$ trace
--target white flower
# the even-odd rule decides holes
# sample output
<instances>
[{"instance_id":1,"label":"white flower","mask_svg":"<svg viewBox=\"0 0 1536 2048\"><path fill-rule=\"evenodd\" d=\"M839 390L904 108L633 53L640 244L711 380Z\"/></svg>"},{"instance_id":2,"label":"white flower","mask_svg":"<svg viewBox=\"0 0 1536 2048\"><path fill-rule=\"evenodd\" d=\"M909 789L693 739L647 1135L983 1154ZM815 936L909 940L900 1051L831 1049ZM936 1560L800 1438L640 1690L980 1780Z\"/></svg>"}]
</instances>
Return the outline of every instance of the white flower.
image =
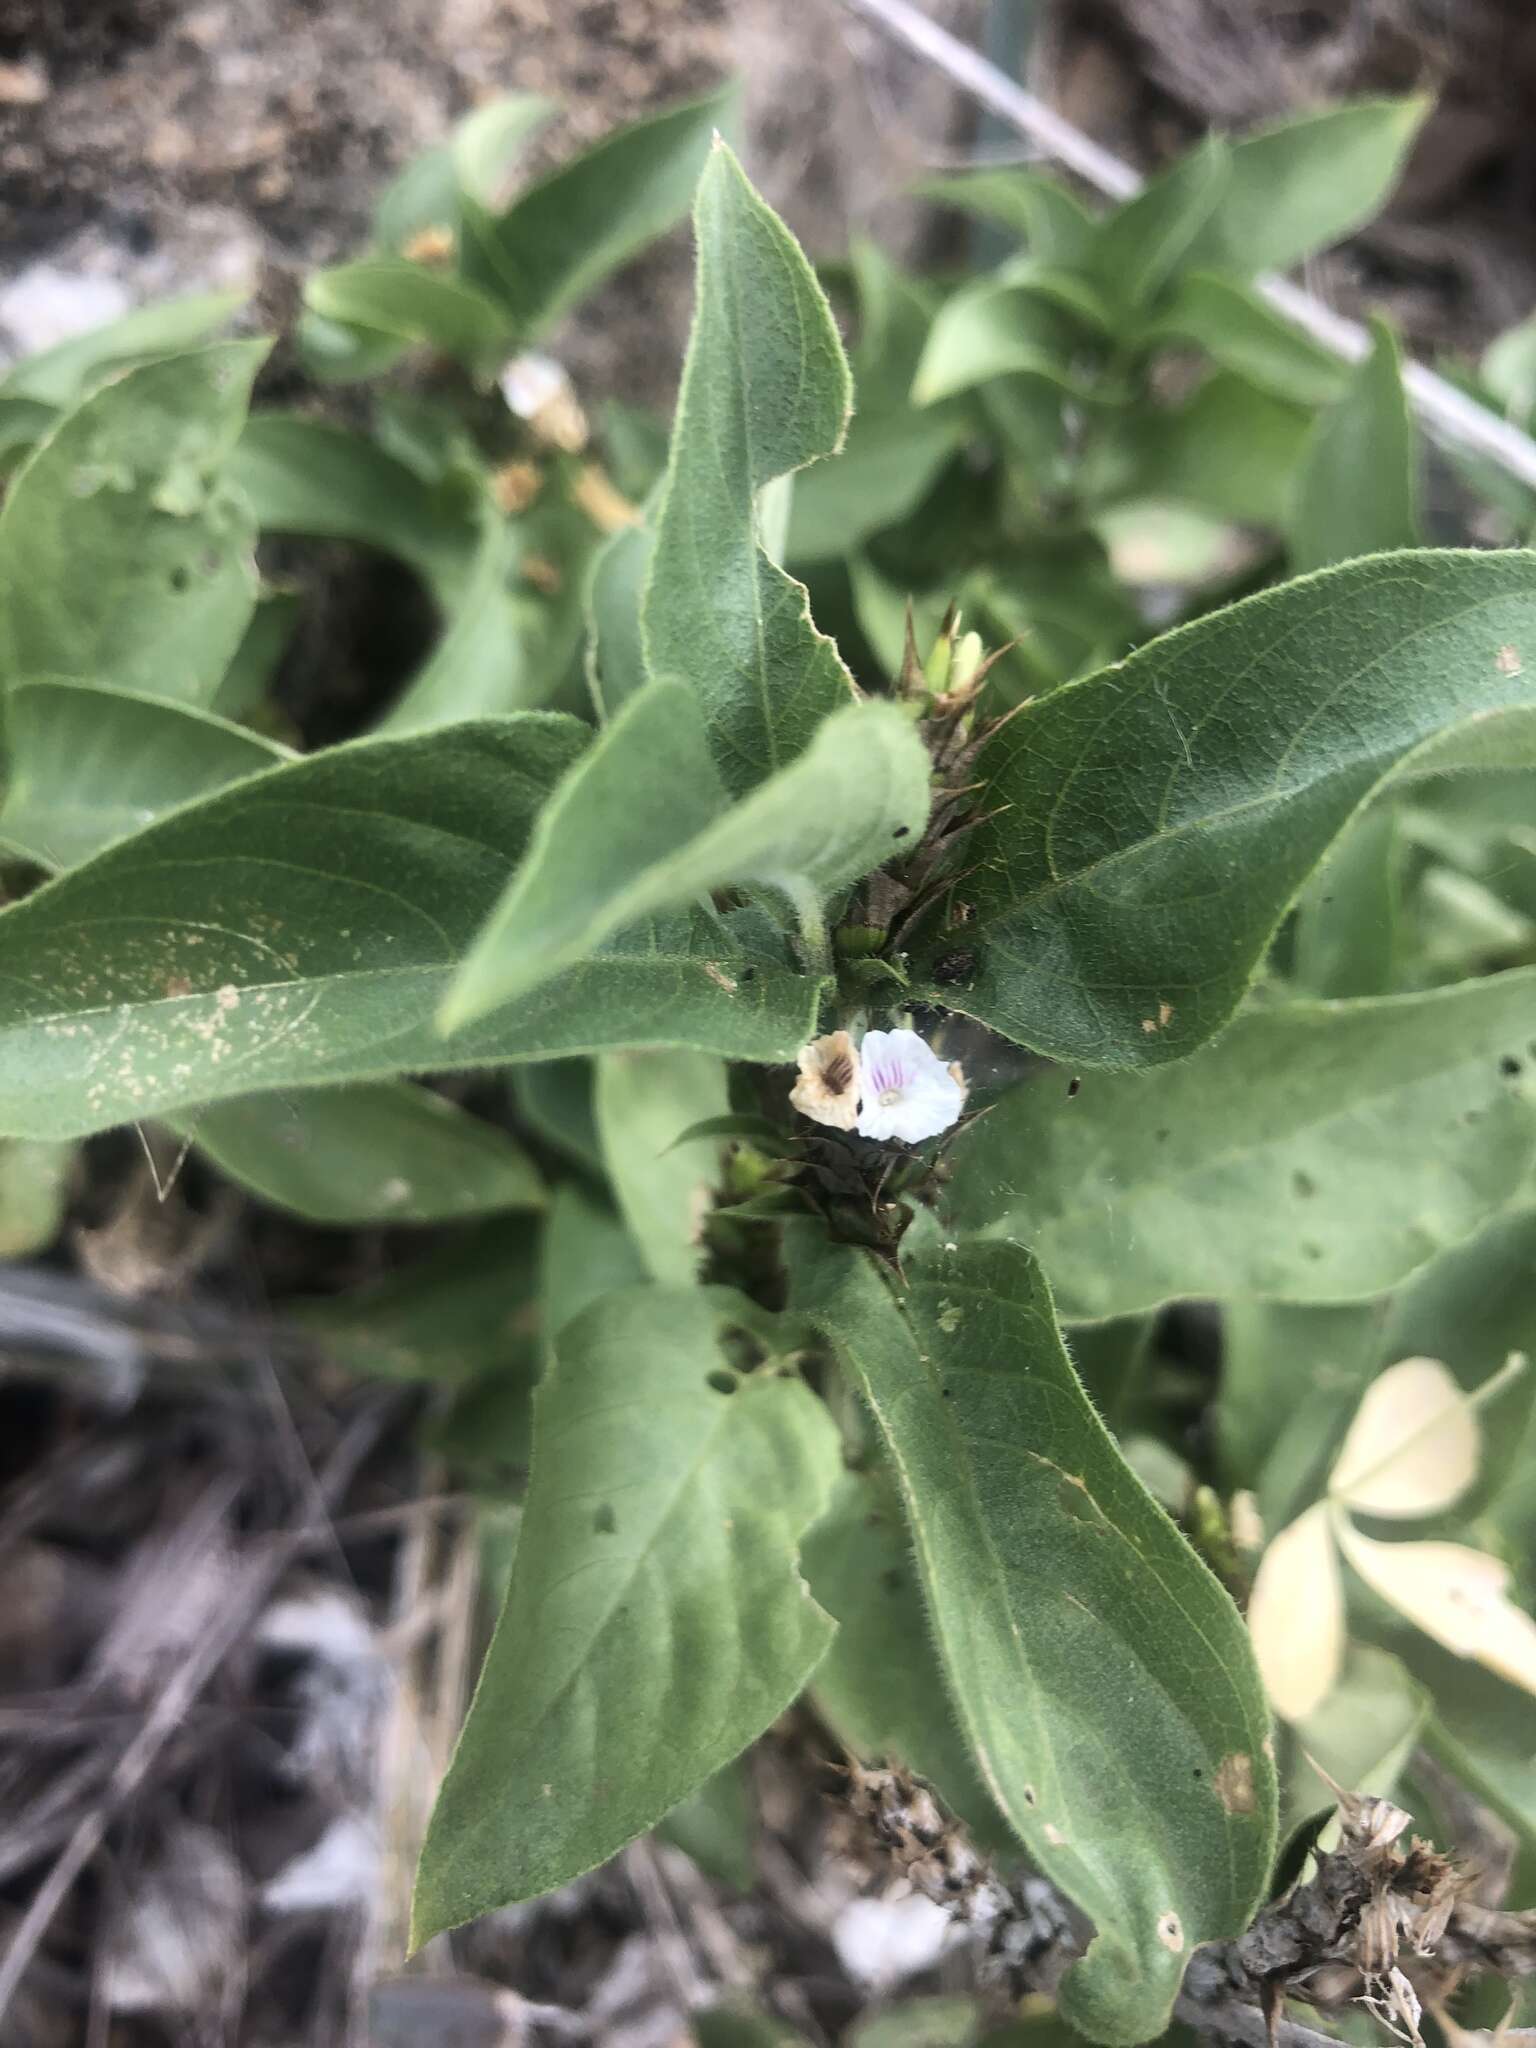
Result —
<instances>
[{"instance_id":1,"label":"white flower","mask_svg":"<svg viewBox=\"0 0 1536 2048\"><path fill-rule=\"evenodd\" d=\"M958 1066L947 1066L914 1031L902 1029L889 1032L869 1030L861 1043L862 1103L856 1129L866 1138L914 1143L938 1134L955 1123L963 1109L966 1091Z\"/></svg>"},{"instance_id":2,"label":"white flower","mask_svg":"<svg viewBox=\"0 0 1536 2048\"><path fill-rule=\"evenodd\" d=\"M798 1057L799 1076L790 1094L791 1104L804 1115L819 1123L846 1131L853 1129L856 1122L860 1087L860 1058L849 1032L842 1029L814 1040L802 1049Z\"/></svg>"}]
</instances>

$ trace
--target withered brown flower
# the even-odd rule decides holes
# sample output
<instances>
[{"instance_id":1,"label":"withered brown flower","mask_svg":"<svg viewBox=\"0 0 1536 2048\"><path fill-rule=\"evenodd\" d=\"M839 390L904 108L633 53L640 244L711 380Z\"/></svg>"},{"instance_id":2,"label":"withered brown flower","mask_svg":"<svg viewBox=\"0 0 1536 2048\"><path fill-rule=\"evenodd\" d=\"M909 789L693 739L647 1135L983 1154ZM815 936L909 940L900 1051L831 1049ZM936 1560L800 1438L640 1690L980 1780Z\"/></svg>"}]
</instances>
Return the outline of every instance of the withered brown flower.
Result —
<instances>
[{"instance_id":1,"label":"withered brown flower","mask_svg":"<svg viewBox=\"0 0 1536 2048\"><path fill-rule=\"evenodd\" d=\"M860 1092L860 1056L848 1031L838 1030L809 1042L798 1055L799 1077L790 1092L791 1105L813 1121L845 1131L853 1129L857 1121Z\"/></svg>"}]
</instances>

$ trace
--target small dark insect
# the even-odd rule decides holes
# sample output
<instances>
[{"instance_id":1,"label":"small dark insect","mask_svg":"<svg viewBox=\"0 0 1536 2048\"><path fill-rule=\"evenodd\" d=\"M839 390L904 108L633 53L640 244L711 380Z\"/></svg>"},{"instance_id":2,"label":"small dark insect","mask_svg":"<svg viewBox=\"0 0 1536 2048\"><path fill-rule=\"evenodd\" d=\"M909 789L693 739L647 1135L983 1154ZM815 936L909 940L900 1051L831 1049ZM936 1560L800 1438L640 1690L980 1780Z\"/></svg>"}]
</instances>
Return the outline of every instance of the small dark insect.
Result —
<instances>
[{"instance_id":1,"label":"small dark insect","mask_svg":"<svg viewBox=\"0 0 1536 2048\"><path fill-rule=\"evenodd\" d=\"M942 984L962 982L975 973L978 958L972 949L960 948L943 955L936 963L933 972L935 981Z\"/></svg>"},{"instance_id":2,"label":"small dark insect","mask_svg":"<svg viewBox=\"0 0 1536 2048\"><path fill-rule=\"evenodd\" d=\"M1067 1093L1069 1099L1075 1098L1079 1094L1082 1084L1081 1076L1073 1076L1069 1082Z\"/></svg>"},{"instance_id":3,"label":"small dark insect","mask_svg":"<svg viewBox=\"0 0 1536 2048\"><path fill-rule=\"evenodd\" d=\"M895 828L892 836L899 839L909 835L910 827L902 825Z\"/></svg>"}]
</instances>

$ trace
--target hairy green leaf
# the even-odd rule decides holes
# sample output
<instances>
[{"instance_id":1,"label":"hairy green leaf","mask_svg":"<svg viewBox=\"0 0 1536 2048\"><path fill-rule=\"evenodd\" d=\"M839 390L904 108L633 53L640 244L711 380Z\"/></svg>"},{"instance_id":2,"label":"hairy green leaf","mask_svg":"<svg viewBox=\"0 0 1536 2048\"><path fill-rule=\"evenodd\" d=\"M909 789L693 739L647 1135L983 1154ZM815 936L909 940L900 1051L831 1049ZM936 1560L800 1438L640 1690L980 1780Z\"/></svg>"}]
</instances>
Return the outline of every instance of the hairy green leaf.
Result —
<instances>
[{"instance_id":1,"label":"hairy green leaf","mask_svg":"<svg viewBox=\"0 0 1536 2048\"><path fill-rule=\"evenodd\" d=\"M6 778L0 810L0 841L47 869L63 869L134 833L168 810L290 757L287 749L196 707L145 697L123 690L75 681L39 680L14 684L2 701Z\"/></svg>"},{"instance_id":2,"label":"hairy green leaf","mask_svg":"<svg viewBox=\"0 0 1536 2048\"><path fill-rule=\"evenodd\" d=\"M828 719L799 758L729 809L713 765L698 700L687 683L663 678L636 693L570 772L539 819L526 858L481 935L443 1009L450 1029L532 988L590 953L609 935L646 915L694 904L718 889L758 885L778 890L816 915L828 892L865 874L922 830L928 809L929 759L909 719L890 704L853 705Z\"/></svg>"},{"instance_id":3,"label":"hairy green leaf","mask_svg":"<svg viewBox=\"0 0 1536 2048\"><path fill-rule=\"evenodd\" d=\"M1120 2044L1146 2040L1162 2031L1193 1946L1242 1931L1263 1891L1274 1841L1275 1785L1265 1704L1243 1624L1229 1598L1127 1467L1082 1391L1058 1336L1049 1294L1033 1260L1014 1245L974 1245L913 1259L899 1299L864 1256L844 1249L819 1254L806 1241L796 1268L804 1309L825 1330L872 1406L899 1477L949 1692L986 1784L1040 1868L1093 1919L1098 1937L1061 1985L1062 2014L1092 2039Z\"/></svg>"},{"instance_id":4,"label":"hairy green leaf","mask_svg":"<svg viewBox=\"0 0 1536 2048\"><path fill-rule=\"evenodd\" d=\"M1292 565L1300 572L1357 556L1417 545L1420 538L1417 508L1417 434L1403 388L1398 346L1389 328L1375 321L1371 351L1357 367L1338 401L1319 415L1304 452L1288 536Z\"/></svg>"},{"instance_id":5,"label":"hairy green leaf","mask_svg":"<svg viewBox=\"0 0 1536 2048\"><path fill-rule=\"evenodd\" d=\"M543 1186L528 1156L511 1136L428 1090L402 1082L316 1089L293 1095L255 1095L217 1104L179 1123L184 1134L230 1178L277 1206L321 1224L433 1223L544 1204Z\"/></svg>"},{"instance_id":6,"label":"hairy green leaf","mask_svg":"<svg viewBox=\"0 0 1536 2048\"><path fill-rule=\"evenodd\" d=\"M952 1213L958 1228L1029 1242L1052 1276L1067 1315L1087 1319L1124 1314L1182 1296L1259 1295L1298 1301L1339 1301L1380 1292L1474 1230L1517 1192L1536 1155L1536 1086L1521 1069L1536 1026L1536 969L1418 995L1339 1004L1299 1003L1253 1009L1196 1058L1152 1073L1094 1074L1071 1099L1052 1071L1020 1083L957 1144Z\"/></svg>"},{"instance_id":7,"label":"hairy green leaf","mask_svg":"<svg viewBox=\"0 0 1536 2048\"><path fill-rule=\"evenodd\" d=\"M111 684L147 695L194 702L211 700L255 604L254 530L247 504L230 488L231 455L266 342L227 343L147 362L97 391L61 420L15 477L0 508L0 686L31 676L62 675Z\"/></svg>"},{"instance_id":8,"label":"hairy green leaf","mask_svg":"<svg viewBox=\"0 0 1536 2048\"><path fill-rule=\"evenodd\" d=\"M829 306L796 243L749 185L727 147L717 143L700 184L696 209L697 297L641 625L649 673L684 678L697 692L718 766L731 793L741 794L803 750L828 712L849 701L853 685L834 647L810 622L805 591L770 560L761 545L757 496L774 480L838 449L851 400L849 373Z\"/></svg>"},{"instance_id":9,"label":"hairy green leaf","mask_svg":"<svg viewBox=\"0 0 1536 2048\"><path fill-rule=\"evenodd\" d=\"M504 213L493 215L469 193L462 194L461 268L467 280L501 303L525 337L550 327L604 277L685 216L716 129L729 122L734 100L733 86L622 128L520 195Z\"/></svg>"},{"instance_id":10,"label":"hairy green leaf","mask_svg":"<svg viewBox=\"0 0 1536 2048\"><path fill-rule=\"evenodd\" d=\"M272 769L178 811L0 913L0 1133L55 1138L250 1092L603 1050L674 1045L769 1061L790 1058L809 1033L818 987L788 970L773 938L750 920L684 916L637 927L588 962L444 1044L431 1021L477 930L525 849L533 817L584 742L585 730L573 719L534 712L392 740L366 740Z\"/></svg>"},{"instance_id":11,"label":"hairy green leaf","mask_svg":"<svg viewBox=\"0 0 1536 2048\"><path fill-rule=\"evenodd\" d=\"M816 1672L813 1690L816 1708L842 1742L865 1761L900 1761L930 1783L982 1844L997 1851L1011 1846L1011 1837L979 1775L947 1697L899 1496L885 1472L848 1470L841 1475L827 1514L808 1534L803 1545L803 1569L814 1596L838 1623L838 1632Z\"/></svg>"},{"instance_id":12,"label":"hairy green leaf","mask_svg":"<svg viewBox=\"0 0 1536 2048\"><path fill-rule=\"evenodd\" d=\"M1047 695L986 746L977 765L992 816L972 834L962 895L974 915L927 942L928 964L962 948L975 970L938 988L940 998L1021 1042L1073 1062L1127 1066L1177 1059L1211 1036L1232 1014L1289 901L1359 805L1391 776L1529 758L1536 743L1536 555L1426 551L1353 563L1263 593L1155 641L1121 664Z\"/></svg>"},{"instance_id":13,"label":"hairy green leaf","mask_svg":"<svg viewBox=\"0 0 1536 2048\"><path fill-rule=\"evenodd\" d=\"M656 1821L739 1753L797 1694L825 1650L834 1626L811 1599L795 1568L797 1539L823 1507L838 1465L836 1432L824 1407L801 1382L765 1366L743 1378L729 1367L719 1339L737 1317L736 1298L724 1292L647 1288L605 1297L560 1335L554 1367L536 1393L533 1471L507 1601L421 1855L412 1928L416 1942L485 1910L553 1888L592 1867Z\"/></svg>"}]
</instances>

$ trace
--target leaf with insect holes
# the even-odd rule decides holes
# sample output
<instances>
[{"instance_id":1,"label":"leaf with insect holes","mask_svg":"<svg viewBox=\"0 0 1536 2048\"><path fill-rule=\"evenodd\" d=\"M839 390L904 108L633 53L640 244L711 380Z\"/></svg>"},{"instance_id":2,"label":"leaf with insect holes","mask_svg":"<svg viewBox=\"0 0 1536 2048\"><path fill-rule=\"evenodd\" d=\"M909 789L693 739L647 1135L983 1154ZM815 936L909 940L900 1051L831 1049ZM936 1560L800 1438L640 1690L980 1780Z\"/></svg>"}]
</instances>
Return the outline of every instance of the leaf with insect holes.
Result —
<instances>
[{"instance_id":1,"label":"leaf with insect holes","mask_svg":"<svg viewBox=\"0 0 1536 2048\"><path fill-rule=\"evenodd\" d=\"M476 933L525 850L534 817L587 740L587 729L563 715L528 713L454 725L403 738L359 741L261 772L167 816L0 913L0 1133L53 1139L255 1092L625 1048L675 1046L770 1062L791 1059L810 1032L819 984L791 970L779 937L752 913L682 915L640 923L569 972L444 1042L432 1021Z\"/></svg>"},{"instance_id":2,"label":"leaf with insect holes","mask_svg":"<svg viewBox=\"0 0 1536 2048\"><path fill-rule=\"evenodd\" d=\"M798 1694L831 1640L833 1624L811 1598L796 1568L797 1541L824 1507L839 1465L837 1432L825 1407L799 1379L766 1363L742 1375L729 1364L721 1337L759 1312L724 1289L650 1287L606 1295L560 1333L553 1368L535 1393L532 1471L507 1600L423 1848L412 1915L415 1943L476 1914L553 1889L601 1862L698 1788L747 1746Z\"/></svg>"},{"instance_id":3,"label":"leaf with insect holes","mask_svg":"<svg viewBox=\"0 0 1536 2048\"><path fill-rule=\"evenodd\" d=\"M1254 596L1153 641L1122 663L1053 692L1028 707L983 747L973 773L986 784L987 819L972 833L954 899L968 909L963 924L928 931L914 963L921 978L960 945L976 963L965 979L933 986L937 998L1032 1048L1075 1063L1141 1067L1181 1058L1231 1017L1288 905L1353 814L1383 783L1450 769L1536 762L1536 554L1419 551L1350 563Z\"/></svg>"},{"instance_id":4,"label":"leaf with insect holes","mask_svg":"<svg viewBox=\"0 0 1536 2048\"><path fill-rule=\"evenodd\" d=\"M730 792L740 795L803 751L828 713L849 702L854 687L835 647L810 623L805 590L771 561L762 544L757 500L768 485L840 447L851 404L849 371L826 298L793 238L752 189L729 150L717 142L700 183L696 205L697 282L694 321L682 382L641 621L649 673L684 678L698 694L716 763Z\"/></svg>"},{"instance_id":5,"label":"leaf with insect holes","mask_svg":"<svg viewBox=\"0 0 1536 2048\"><path fill-rule=\"evenodd\" d=\"M865 1255L806 1234L792 1241L792 1303L823 1331L872 1409L898 1477L949 1695L985 1784L1037 1864L1095 1923L1097 1938L1060 1987L1062 2014L1091 2039L1117 2044L1147 2040L1163 2029L1194 1945L1241 1932L1264 1891L1274 1839L1275 1785L1264 1700L1242 1621L1225 1592L1127 1466L1077 1381L1056 1326L1048 1288L1031 1257L1014 1245L974 1245L913 1257L897 1294Z\"/></svg>"},{"instance_id":6,"label":"leaf with insect holes","mask_svg":"<svg viewBox=\"0 0 1536 2048\"><path fill-rule=\"evenodd\" d=\"M1286 1301L1341 1302L1388 1288L1479 1227L1518 1194L1536 1156L1536 1083L1526 1065L1536 1011L1536 970L1526 969L1429 993L1347 1003L1275 1003L1248 1011L1216 1042L1186 1062L1149 1072L1089 1076L1071 1098L1054 1069L1030 1074L957 1140L947 1214L957 1230L1029 1242L1046 1265L1069 1315L1085 1319L1124 1314L1184 1296L1264 1296Z\"/></svg>"},{"instance_id":7,"label":"leaf with insect holes","mask_svg":"<svg viewBox=\"0 0 1536 2048\"><path fill-rule=\"evenodd\" d=\"M206 703L212 698L249 620L256 601L255 534L249 507L232 485L231 453L245 416L251 384L269 344L241 340L146 362L93 393L58 423L11 482L0 511L0 687L34 676L69 676L183 702Z\"/></svg>"}]
</instances>

